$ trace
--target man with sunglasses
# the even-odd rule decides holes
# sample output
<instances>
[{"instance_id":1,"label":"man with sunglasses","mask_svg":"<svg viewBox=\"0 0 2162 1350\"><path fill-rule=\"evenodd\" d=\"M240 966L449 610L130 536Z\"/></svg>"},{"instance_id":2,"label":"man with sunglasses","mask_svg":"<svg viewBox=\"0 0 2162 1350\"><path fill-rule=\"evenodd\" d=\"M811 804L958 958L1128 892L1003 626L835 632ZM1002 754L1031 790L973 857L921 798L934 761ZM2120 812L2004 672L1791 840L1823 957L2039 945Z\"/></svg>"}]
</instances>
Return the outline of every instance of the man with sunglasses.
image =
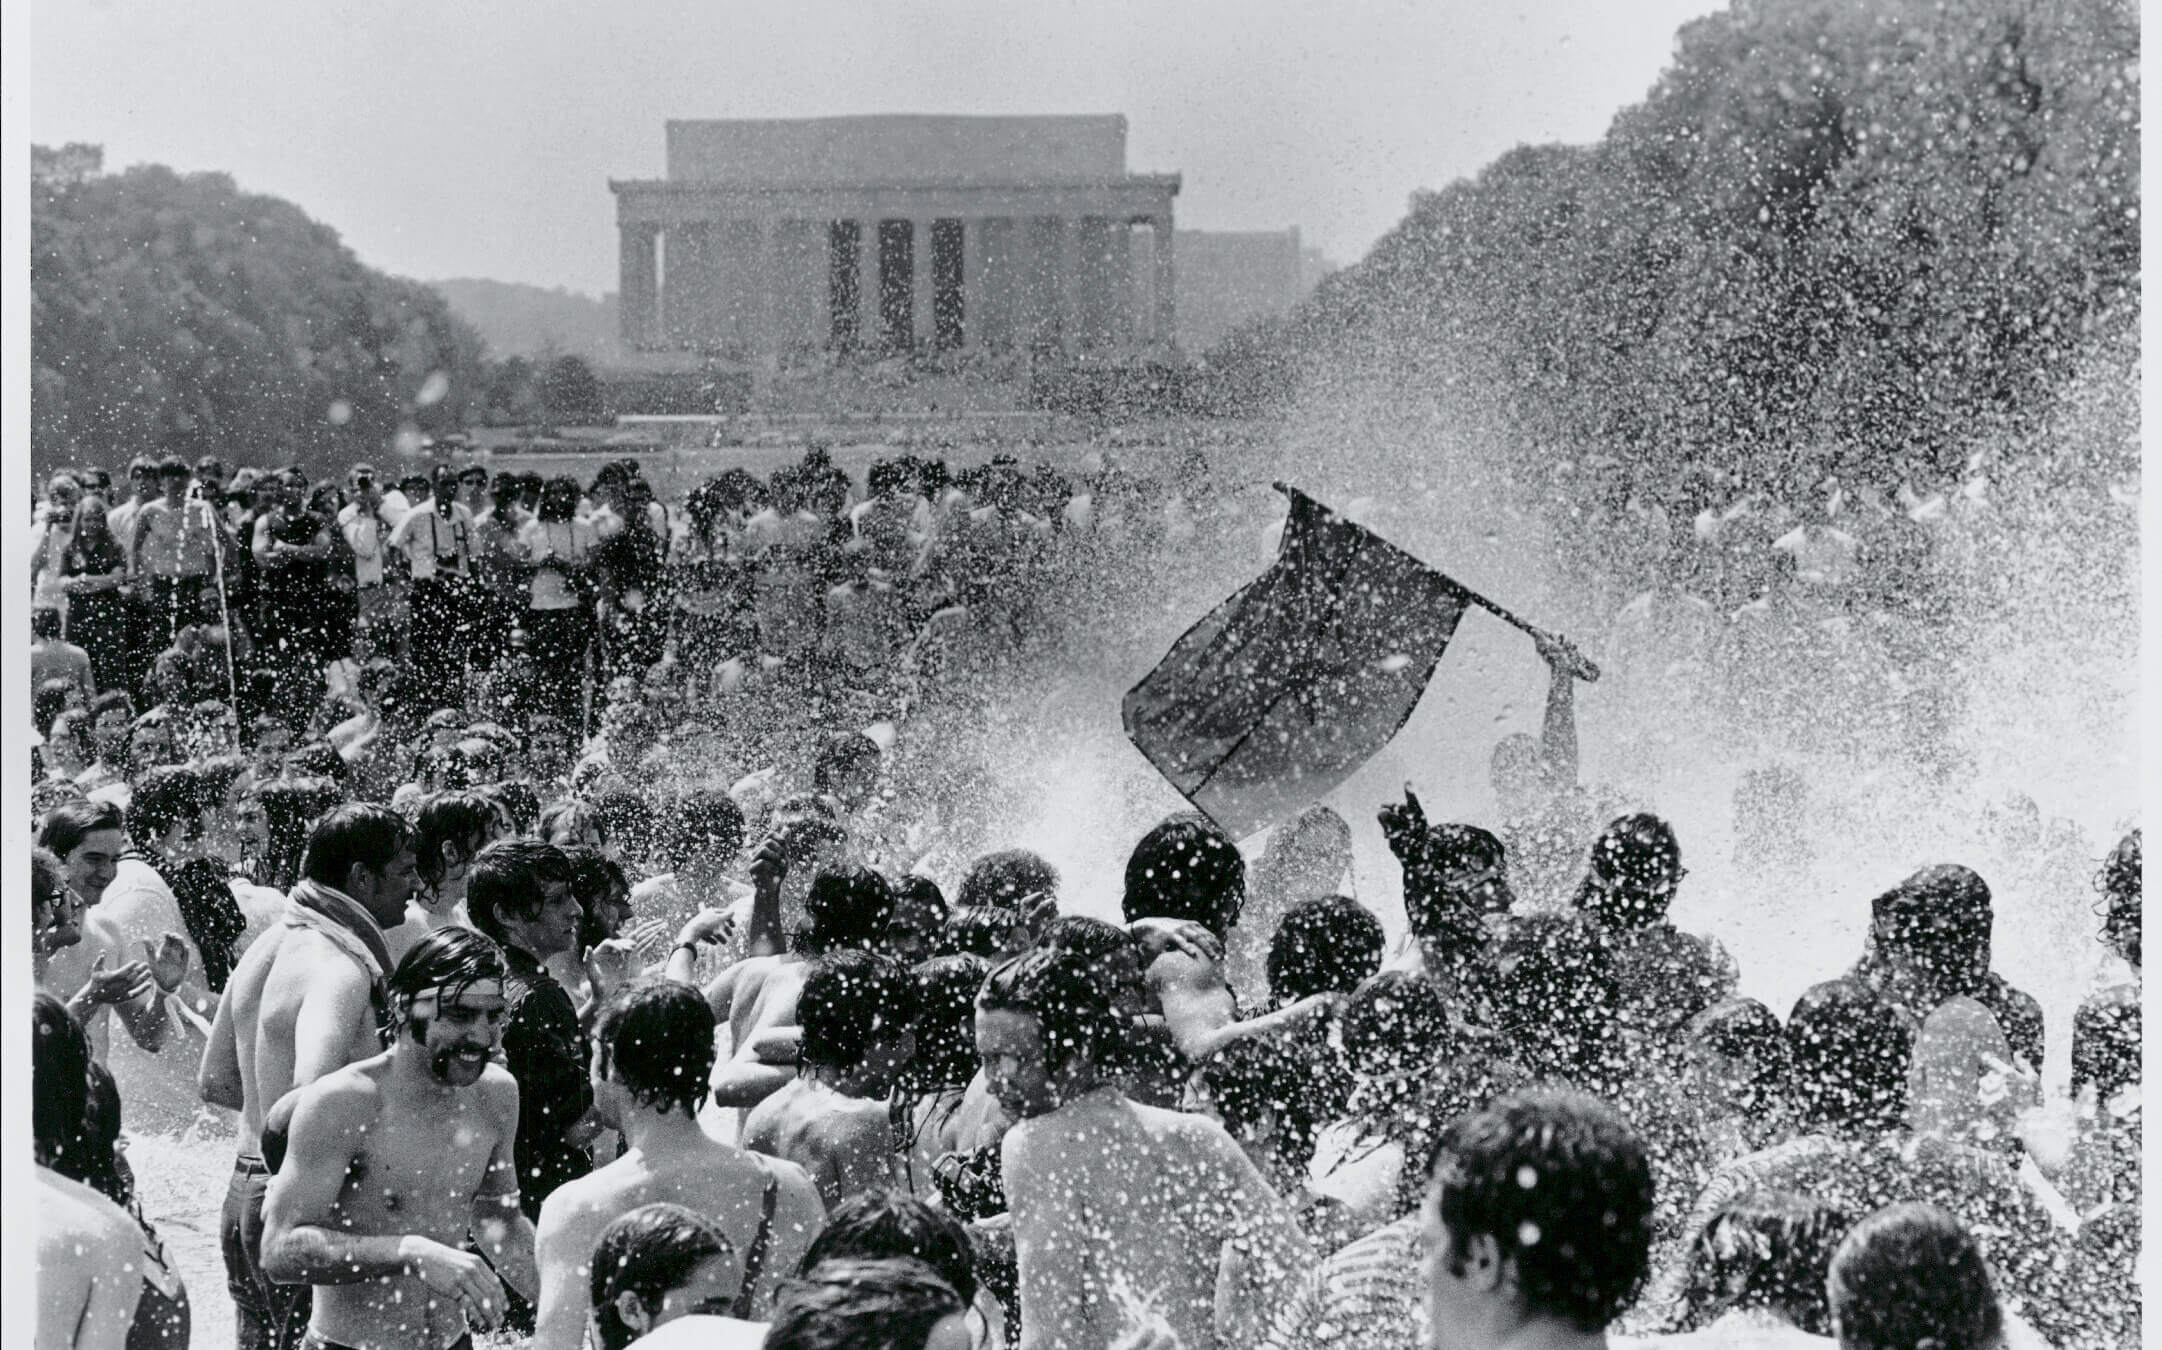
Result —
<instances>
[{"instance_id":1,"label":"man with sunglasses","mask_svg":"<svg viewBox=\"0 0 2162 1350\"><path fill-rule=\"evenodd\" d=\"M1674 831L1666 821L1652 813L1636 813L1613 820L1595 841L1573 903L1608 939L1622 1020L1655 1037L1676 1034L1685 1022L1732 994L1739 975L1735 962L1716 938L1680 932L1665 916L1685 875Z\"/></svg>"}]
</instances>

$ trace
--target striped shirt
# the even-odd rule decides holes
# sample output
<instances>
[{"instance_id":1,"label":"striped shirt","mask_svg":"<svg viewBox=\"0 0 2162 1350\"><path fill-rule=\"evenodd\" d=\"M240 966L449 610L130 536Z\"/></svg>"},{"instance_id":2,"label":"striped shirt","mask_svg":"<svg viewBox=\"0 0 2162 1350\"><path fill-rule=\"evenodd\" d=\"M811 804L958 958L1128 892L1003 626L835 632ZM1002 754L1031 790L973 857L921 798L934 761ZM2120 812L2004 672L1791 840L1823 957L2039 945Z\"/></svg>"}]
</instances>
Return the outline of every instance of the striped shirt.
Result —
<instances>
[{"instance_id":1,"label":"striped shirt","mask_svg":"<svg viewBox=\"0 0 2162 1350\"><path fill-rule=\"evenodd\" d=\"M1342 1248L1306 1277L1276 1311L1263 1344L1264 1350L1304 1350L1317 1345L1343 1350L1421 1350L1429 1344L1421 1263L1420 1214L1413 1212Z\"/></svg>"}]
</instances>

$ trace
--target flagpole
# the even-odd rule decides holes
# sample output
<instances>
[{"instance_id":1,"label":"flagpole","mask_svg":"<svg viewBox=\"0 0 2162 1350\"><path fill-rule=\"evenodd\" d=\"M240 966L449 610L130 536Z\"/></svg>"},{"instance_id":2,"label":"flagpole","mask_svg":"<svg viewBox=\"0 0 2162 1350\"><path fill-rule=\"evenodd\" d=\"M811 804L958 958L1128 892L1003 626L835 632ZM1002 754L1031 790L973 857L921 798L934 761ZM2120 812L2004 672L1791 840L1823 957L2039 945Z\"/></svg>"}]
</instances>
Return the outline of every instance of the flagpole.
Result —
<instances>
[{"instance_id":1,"label":"flagpole","mask_svg":"<svg viewBox=\"0 0 2162 1350\"><path fill-rule=\"evenodd\" d=\"M1601 673L1599 667L1560 636L1539 628L1504 607L1450 579L1452 583L1465 599L1538 640L1544 640L1559 649L1563 669L1574 678L1588 682L1597 682ZM1287 497L1306 495L1280 480L1273 483L1274 489ZM1309 497L1325 510L1330 508Z\"/></svg>"}]
</instances>

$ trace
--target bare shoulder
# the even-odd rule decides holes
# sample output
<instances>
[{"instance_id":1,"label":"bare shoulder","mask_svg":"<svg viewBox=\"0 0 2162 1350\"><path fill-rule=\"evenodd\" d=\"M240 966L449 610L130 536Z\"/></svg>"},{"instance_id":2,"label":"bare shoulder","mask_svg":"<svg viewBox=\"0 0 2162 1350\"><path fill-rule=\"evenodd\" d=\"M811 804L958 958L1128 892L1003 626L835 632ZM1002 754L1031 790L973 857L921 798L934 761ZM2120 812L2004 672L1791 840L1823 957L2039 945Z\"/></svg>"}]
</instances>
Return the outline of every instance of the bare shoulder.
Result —
<instances>
[{"instance_id":1,"label":"bare shoulder","mask_svg":"<svg viewBox=\"0 0 2162 1350\"><path fill-rule=\"evenodd\" d=\"M759 1155L776 1182L778 1197L777 1209L824 1212L823 1202L815 1185L806 1169L791 1160Z\"/></svg>"},{"instance_id":2,"label":"bare shoulder","mask_svg":"<svg viewBox=\"0 0 2162 1350\"><path fill-rule=\"evenodd\" d=\"M1201 990L1221 987L1226 982L1216 963L1199 959L1178 950L1167 950L1150 965L1147 975L1149 983L1158 988Z\"/></svg>"},{"instance_id":3,"label":"bare shoulder","mask_svg":"<svg viewBox=\"0 0 2162 1350\"><path fill-rule=\"evenodd\" d=\"M519 1109L519 1090L516 1080L507 1067L500 1063L490 1062L473 1088L480 1094L484 1109L508 1129L514 1129Z\"/></svg>"}]
</instances>

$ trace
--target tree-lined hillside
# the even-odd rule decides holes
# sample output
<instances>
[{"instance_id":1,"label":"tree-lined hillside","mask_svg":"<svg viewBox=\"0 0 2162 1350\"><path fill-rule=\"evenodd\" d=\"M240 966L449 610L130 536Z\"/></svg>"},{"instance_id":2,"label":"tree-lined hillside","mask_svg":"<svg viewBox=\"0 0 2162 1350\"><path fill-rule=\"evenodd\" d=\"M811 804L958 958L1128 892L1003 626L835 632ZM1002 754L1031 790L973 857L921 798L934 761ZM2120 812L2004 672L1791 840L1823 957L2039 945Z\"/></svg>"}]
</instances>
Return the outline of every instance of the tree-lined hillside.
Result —
<instances>
[{"instance_id":1,"label":"tree-lined hillside","mask_svg":"<svg viewBox=\"0 0 2162 1350\"><path fill-rule=\"evenodd\" d=\"M2128 0L1740 0L1728 10L1685 26L1662 80L1593 147L1519 147L1470 180L1417 196L1407 217L1357 265L1333 275L1284 326L1246 334L1213 355L1225 387L1247 406L1277 406L1354 368L1457 391L1523 449L1528 468L1593 453L1619 459L1653 492L1672 491L1710 467L1753 485L1790 489L1832 473L1873 479L1954 471L1977 436L2036 424L2082 355L2135 333L2138 302L2138 13Z\"/></svg>"},{"instance_id":2,"label":"tree-lined hillside","mask_svg":"<svg viewBox=\"0 0 2162 1350\"><path fill-rule=\"evenodd\" d=\"M461 426L482 392L482 340L430 288L364 267L333 231L283 200L242 191L224 174L181 174L156 166L100 175L94 153L41 152L33 185L32 242L33 459L40 469L81 459L113 464L139 453L220 454L230 463L303 462L326 466L384 454L403 427L436 432Z\"/></svg>"}]
</instances>

